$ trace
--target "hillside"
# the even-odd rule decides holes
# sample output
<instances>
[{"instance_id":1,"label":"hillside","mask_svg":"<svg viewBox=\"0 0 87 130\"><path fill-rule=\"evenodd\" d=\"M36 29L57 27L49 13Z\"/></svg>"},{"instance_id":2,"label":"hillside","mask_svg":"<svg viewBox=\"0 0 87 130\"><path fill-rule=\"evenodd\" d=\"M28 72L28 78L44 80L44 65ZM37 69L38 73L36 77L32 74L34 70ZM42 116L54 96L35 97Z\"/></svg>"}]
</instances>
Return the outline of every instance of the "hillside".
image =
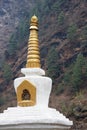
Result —
<instances>
[{"instance_id":1,"label":"hillside","mask_svg":"<svg viewBox=\"0 0 87 130\"><path fill-rule=\"evenodd\" d=\"M42 68L47 72L45 73L53 79L53 88L50 99L49 106L54 107L65 114L68 117L74 121L74 125L72 130L78 129L79 130L86 130L87 122L87 100L86 98L87 92L86 88L87 84L87 31L87 0L80 1L82 0L44 0L37 0L36 4L34 0L28 1L29 0L24 0L23 3L21 1L3 0L0 5L1 6L0 13L0 54L1 58L0 73L0 110L1 112L5 109L10 106L16 106L16 97L13 85L14 79L22 75L20 71L23 66L24 68L26 63L27 49L27 44L29 32L28 29L29 25L28 21L29 21L31 15L35 12L39 19L39 36L40 46L41 60ZM11 72L7 75L5 74L9 72L7 71Z\"/></svg>"},{"instance_id":2,"label":"hillside","mask_svg":"<svg viewBox=\"0 0 87 130\"><path fill-rule=\"evenodd\" d=\"M2 55L3 55L5 50L6 50L7 45L9 44L9 40L11 35L16 29L17 28L20 21L25 15L24 13L26 13L27 16L27 12L29 15L29 10L31 10L34 6L35 1L34 0L30 0L28 3L28 0L24 0L22 3L21 0L14 0L16 1L8 0L1 0L0 3L0 59L2 59Z\"/></svg>"}]
</instances>

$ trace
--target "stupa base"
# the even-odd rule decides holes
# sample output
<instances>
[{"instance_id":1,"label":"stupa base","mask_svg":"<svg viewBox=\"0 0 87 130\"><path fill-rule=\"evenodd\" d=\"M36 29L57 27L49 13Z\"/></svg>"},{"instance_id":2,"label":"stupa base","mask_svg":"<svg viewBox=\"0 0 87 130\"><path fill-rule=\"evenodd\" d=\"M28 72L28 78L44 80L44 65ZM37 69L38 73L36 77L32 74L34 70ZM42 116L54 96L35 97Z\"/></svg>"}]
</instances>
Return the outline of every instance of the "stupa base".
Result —
<instances>
[{"instance_id":1,"label":"stupa base","mask_svg":"<svg viewBox=\"0 0 87 130\"><path fill-rule=\"evenodd\" d=\"M47 129L52 130L67 130L71 127L70 126L55 124L47 124L41 123L43 124L39 123L35 123L37 124L31 123L32 124L28 123L30 124L19 124L11 125L13 124L9 125L0 126L0 130L19 130L17 129L22 130L38 130L36 129L41 130L49 130Z\"/></svg>"},{"instance_id":2,"label":"stupa base","mask_svg":"<svg viewBox=\"0 0 87 130\"><path fill-rule=\"evenodd\" d=\"M33 129L31 130L38 129L42 130L46 129L45 130L49 129L54 130L54 129L63 130L67 130L72 126L73 122L68 119L62 114L58 111L56 111L56 109L49 108L31 107L15 107L13 108L8 108L8 109L3 112L5 113L0 114L0 130L19 130L17 129L24 130L28 130Z\"/></svg>"}]
</instances>

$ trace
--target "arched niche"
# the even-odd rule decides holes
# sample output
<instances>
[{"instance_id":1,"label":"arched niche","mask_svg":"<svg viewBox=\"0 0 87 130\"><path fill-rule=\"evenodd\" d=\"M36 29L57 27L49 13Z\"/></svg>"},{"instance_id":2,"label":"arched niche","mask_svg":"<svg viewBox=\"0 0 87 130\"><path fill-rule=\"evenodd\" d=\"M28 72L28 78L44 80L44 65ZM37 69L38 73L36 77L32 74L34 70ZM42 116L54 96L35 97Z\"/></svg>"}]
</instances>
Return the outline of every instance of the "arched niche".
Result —
<instances>
[{"instance_id":1,"label":"arched niche","mask_svg":"<svg viewBox=\"0 0 87 130\"><path fill-rule=\"evenodd\" d=\"M36 89L34 85L30 82L26 80L24 80L17 88L17 100L18 106L26 107L27 106L34 106L36 103Z\"/></svg>"},{"instance_id":2,"label":"arched niche","mask_svg":"<svg viewBox=\"0 0 87 130\"><path fill-rule=\"evenodd\" d=\"M21 96L22 100L30 100L31 99L31 95L29 91L30 90L24 89L22 95L21 94L22 98Z\"/></svg>"}]
</instances>

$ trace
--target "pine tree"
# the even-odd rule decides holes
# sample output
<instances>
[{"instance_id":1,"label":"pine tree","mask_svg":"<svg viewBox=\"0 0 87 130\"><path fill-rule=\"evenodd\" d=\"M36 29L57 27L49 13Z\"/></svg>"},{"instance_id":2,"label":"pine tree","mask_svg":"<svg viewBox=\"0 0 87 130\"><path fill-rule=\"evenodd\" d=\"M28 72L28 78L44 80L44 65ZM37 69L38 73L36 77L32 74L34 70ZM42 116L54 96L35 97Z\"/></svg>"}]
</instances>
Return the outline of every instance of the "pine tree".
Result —
<instances>
[{"instance_id":1,"label":"pine tree","mask_svg":"<svg viewBox=\"0 0 87 130\"><path fill-rule=\"evenodd\" d=\"M76 62L73 69L72 80L73 89L77 91L78 91L80 90L80 86L83 82L82 78L83 76L83 72L84 62L85 64L84 58L82 54L79 54L77 57Z\"/></svg>"},{"instance_id":2,"label":"pine tree","mask_svg":"<svg viewBox=\"0 0 87 130\"><path fill-rule=\"evenodd\" d=\"M86 25L83 30L82 33L82 38L85 40L87 40L87 25Z\"/></svg>"},{"instance_id":3,"label":"pine tree","mask_svg":"<svg viewBox=\"0 0 87 130\"><path fill-rule=\"evenodd\" d=\"M58 61L58 55L55 49L56 48L51 48L48 54L47 61L47 66L48 70L47 71L47 75L50 76L54 81L60 74L60 67L57 61Z\"/></svg>"},{"instance_id":4,"label":"pine tree","mask_svg":"<svg viewBox=\"0 0 87 130\"><path fill-rule=\"evenodd\" d=\"M9 82L12 78L12 72L11 68L8 64L4 64L3 71L3 78L5 79L6 83L10 83Z\"/></svg>"},{"instance_id":5,"label":"pine tree","mask_svg":"<svg viewBox=\"0 0 87 130\"><path fill-rule=\"evenodd\" d=\"M16 53L17 45L17 38L15 34L12 34L10 38L9 43L10 43L8 47L8 52L11 56L15 54Z\"/></svg>"},{"instance_id":6,"label":"pine tree","mask_svg":"<svg viewBox=\"0 0 87 130\"><path fill-rule=\"evenodd\" d=\"M74 41L76 39L77 33L76 35L77 27L75 24L71 24L73 25L69 26L67 33L67 37L70 41Z\"/></svg>"},{"instance_id":7,"label":"pine tree","mask_svg":"<svg viewBox=\"0 0 87 130\"><path fill-rule=\"evenodd\" d=\"M59 25L62 25L64 22L64 14L62 10L58 17L58 21Z\"/></svg>"}]
</instances>

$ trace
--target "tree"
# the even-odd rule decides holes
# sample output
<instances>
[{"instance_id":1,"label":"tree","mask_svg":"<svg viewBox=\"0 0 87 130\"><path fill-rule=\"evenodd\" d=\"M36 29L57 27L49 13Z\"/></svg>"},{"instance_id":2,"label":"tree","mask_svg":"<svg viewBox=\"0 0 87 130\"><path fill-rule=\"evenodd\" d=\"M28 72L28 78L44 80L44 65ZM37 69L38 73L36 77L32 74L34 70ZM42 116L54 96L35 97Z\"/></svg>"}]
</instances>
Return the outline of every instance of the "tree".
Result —
<instances>
[{"instance_id":1,"label":"tree","mask_svg":"<svg viewBox=\"0 0 87 130\"><path fill-rule=\"evenodd\" d=\"M28 19L24 19L26 20L21 20L21 22L20 22L18 27L15 33L12 34L9 41L8 52L10 56L14 56L15 55L17 50L22 46L23 46L25 42L28 37L29 31L28 32L29 26Z\"/></svg>"},{"instance_id":2,"label":"tree","mask_svg":"<svg viewBox=\"0 0 87 130\"><path fill-rule=\"evenodd\" d=\"M80 53L77 57L76 62L73 69L72 80L73 89L76 91L79 91L80 90L80 86L83 82L83 78L82 80L83 74L83 69L85 61L83 55L81 54Z\"/></svg>"},{"instance_id":3,"label":"tree","mask_svg":"<svg viewBox=\"0 0 87 130\"><path fill-rule=\"evenodd\" d=\"M9 41L8 51L11 56L15 54L17 49L17 38L15 34L12 34Z\"/></svg>"},{"instance_id":4,"label":"tree","mask_svg":"<svg viewBox=\"0 0 87 130\"><path fill-rule=\"evenodd\" d=\"M28 19L24 19L26 20L21 20L20 24L19 25L15 34L15 35L17 38L17 48L21 47L25 42L26 40L27 37L28 39L29 30L29 26Z\"/></svg>"},{"instance_id":5,"label":"tree","mask_svg":"<svg viewBox=\"0 0 87 130\"><path fill-rule=\"evenodd\" d=\"M5 99L2 97L0 97L0 107L5 104Z\"/></svg>"},{"instance_id":6,"label":"tree","mask_svg":"<svg viewBox=\"0 0 87 130\"><path fill-rule=\"evenodd\" d=\"M64 14L62 10L58 17L58 21L59 25L62 25L64 22Z\"/></svg>"},{"instance_id":7,"label":"tree","mask_svg":"<svg viewBox=\"0 0 87 130\"><path fill-rule=\"evenodd\" d=\"M83 30L82 33L82 38L87 41L87 25L86 25Z\"/></svg>"},{"instance_id":8,"label":"tree","mask_svg":"<svg viewBox=\"0 0 87 130\"><path fill-rule=\"evenodd\" d=\"M52 6L52 8L55 13L59 13L60 11L60 5L58 0L57 2L55 2Z\"/></svg>"},{"instance_id":9,"label":"tree","mask_svg":"<svg viewBox=\"0 0 87 130\"><path fill-rule=\"evenodd\" d=\"M77 26L74 24L73 24L69 26L67 33L67 37L70 41L74 41L76 39L77 33L76 34L77 30Z\"/></svg>"},{"instance_id":10,"label":"tree","mask_svg":"<svg viewBox=\"0 0 87 130\"><path fill-rule=\"evenodd\" d=\"M12 72L11 67L7 64L5 63L3 67L3 78L5 79L6 83L10 83L9 82L12 78Z\"/></svg>"},{"instance_id":11,"label":"tree","mask_svg":"<svg viewBox=\"0 0 87 130\"><path fill-rule=\"evenodd\" d=\"M58 55L55 49L55 48L52 47L49 52L47 58L47 66L48 70L47 71L47 75L50 76L54 81L60 74L60 66L57 61L58 61Z\"/></svg>"}]
</instances>

